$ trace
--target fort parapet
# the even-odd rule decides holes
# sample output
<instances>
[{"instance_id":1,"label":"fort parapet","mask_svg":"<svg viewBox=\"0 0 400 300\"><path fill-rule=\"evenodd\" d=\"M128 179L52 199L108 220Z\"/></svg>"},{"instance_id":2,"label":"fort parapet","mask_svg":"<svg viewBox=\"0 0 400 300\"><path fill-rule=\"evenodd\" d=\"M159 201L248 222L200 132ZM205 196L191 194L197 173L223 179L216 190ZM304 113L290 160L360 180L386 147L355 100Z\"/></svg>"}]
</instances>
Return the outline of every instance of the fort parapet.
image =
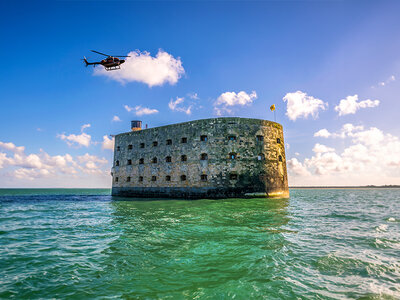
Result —
<instances>
[{"instance_id":1,"label":"fort parapet","mask_svg":"<svg viewBox=\"0 0 400 300\"><path fill-rule=\"evenodd\" d=\"M230 117L199 120L124 133L115 136L112 195L117 196L145 198L182 198L191 199L206 198L257 197L274 197L285 198L289 197L284 141L282 125L266 120Z\"/></svg>"}]
</instances>

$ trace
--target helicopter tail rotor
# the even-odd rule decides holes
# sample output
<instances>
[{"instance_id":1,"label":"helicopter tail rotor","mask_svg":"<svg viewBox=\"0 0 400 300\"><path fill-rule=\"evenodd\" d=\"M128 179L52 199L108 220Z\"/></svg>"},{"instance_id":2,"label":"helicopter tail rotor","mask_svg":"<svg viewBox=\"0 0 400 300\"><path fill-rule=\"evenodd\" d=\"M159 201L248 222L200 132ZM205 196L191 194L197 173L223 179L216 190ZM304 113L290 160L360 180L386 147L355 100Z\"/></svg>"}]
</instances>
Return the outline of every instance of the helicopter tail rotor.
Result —
<instances>
[{"instance_id":1,"label":"helicopter tail rotor","mask_svg":"<svg viewBox=\"0 0 400 300\"><path fill-rule=\"evenodd\" d=\"M85 63L86 68L89 64L85 56L83 60Z\"/></svg>"}]
</instances>

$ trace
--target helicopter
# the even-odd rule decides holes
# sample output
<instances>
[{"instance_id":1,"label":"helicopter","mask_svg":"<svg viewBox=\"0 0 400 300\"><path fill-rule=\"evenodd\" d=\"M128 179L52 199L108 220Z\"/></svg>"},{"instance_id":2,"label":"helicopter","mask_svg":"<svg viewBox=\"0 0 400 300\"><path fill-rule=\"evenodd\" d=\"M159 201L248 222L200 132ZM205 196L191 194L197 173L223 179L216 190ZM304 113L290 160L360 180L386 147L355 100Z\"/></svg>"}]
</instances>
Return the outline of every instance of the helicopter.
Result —
<instances>
[{"instance_id":1,"label":"helicopter","mask_svg":"<svg viewBox=\"0 0 400 300\"><path fill-rule=\"evenodd\" d=\"M124 63L126 61L123 59L119 59L119 57L131 57L129 56L113 56L99 52L94 50L89 50L91 51L98 54L103 55L107 57L99 62L88 62L85 56L84 59L83 59L86 65L86 67L89 65L93 65L94 67L99 64L103 66L107 71L116 70L120 69L120 65Z\"/></svg>"}]
</instances>

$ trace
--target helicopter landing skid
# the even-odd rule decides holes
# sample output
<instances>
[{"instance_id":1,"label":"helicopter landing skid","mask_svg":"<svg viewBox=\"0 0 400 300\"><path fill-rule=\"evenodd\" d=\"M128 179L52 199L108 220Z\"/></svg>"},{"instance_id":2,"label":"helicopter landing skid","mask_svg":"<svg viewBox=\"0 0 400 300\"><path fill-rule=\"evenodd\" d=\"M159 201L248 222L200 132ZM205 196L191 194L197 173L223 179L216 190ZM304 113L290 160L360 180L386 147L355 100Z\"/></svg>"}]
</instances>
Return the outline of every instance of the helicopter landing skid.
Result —
<instances>
[{"instance_id":1,"label":"helicopter landing skid","mask_svg":"<svg viewBox=\"0 0 400 300\"><path fill-rule=\"evenodd\" d=\"M107 71L118 70L120 69L120 66L115 66L113 67L105 67L106 72Z\"/></svg>"}]
</instances>

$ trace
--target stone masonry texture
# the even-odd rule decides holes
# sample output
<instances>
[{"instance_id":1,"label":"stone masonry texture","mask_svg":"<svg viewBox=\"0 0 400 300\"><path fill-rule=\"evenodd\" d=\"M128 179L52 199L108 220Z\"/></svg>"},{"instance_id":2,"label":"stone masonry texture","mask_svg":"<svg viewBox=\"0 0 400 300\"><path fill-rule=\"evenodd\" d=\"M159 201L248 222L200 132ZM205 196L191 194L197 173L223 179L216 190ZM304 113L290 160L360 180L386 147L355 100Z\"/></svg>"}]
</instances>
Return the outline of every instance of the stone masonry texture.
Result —
<instances>
[{"instance_id":1,"label":"stone masonry texture","mask_svg":"<svg viewBox=\"0 0 400 300\"><path fill-rule=\"evenodd\" d=\"M285 198L289 197L285 150L282 124L264 120L231 117L206 119L123 133L115 136L114 160L112 171L112 195L117 196L143 198L179 198L183 199L247 197L274 197Z\"/></svg>"}]
</instances>

